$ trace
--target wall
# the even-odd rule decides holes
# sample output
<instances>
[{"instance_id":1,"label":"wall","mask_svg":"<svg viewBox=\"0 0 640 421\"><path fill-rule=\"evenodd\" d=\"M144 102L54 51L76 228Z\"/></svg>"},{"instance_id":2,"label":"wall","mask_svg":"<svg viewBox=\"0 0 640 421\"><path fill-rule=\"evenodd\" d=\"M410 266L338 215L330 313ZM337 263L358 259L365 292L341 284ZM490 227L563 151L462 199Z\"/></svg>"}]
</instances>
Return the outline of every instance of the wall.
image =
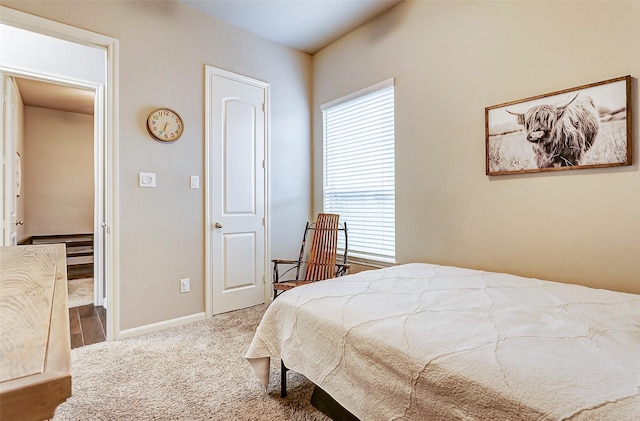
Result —
<instances>
[{"instance_id":1,"label":"wall","mask_svg":"<svg viewBox=\"0 0 640 421\"><path fill-rule=\"evenodd\" d=\"M396 246L398 263L418 261L463 266L585 284L590 286L639 293L640 249L640 174L638 170L638 78L640 74L640 2L630 2L564 2L405 1L387 13L314 55L314 210L321 209L322 140L320 104L394 76L396 80ZM632 166L614 168L489 177L485 175L484 107L604 80L632 74L635 136Z\"/></svg>"},{"instance_id":2,"label":"wall","mask_svg":"<svg viewBox=\"0 0 640 421\"><path fill-rule=\"evenodd\" d=\"M23 171L25 206L25 236L57 234L93 233L94 181L94 163L93 116L29 106L24 106L25 157Z\"/></svg>"},{"instance_id":3,"label":"wall","mask_svg":"<svg viewBox=\"0 0 640 421\"><path fill-rule=\"evenodd\" d=\"M299 245L300 231L310 214L310 145L311 57L298 51L284 47L210 17L176 1L91 1L29 1L2 0L5 6L119 39L118 148L119 210L120 226L111 228L119 231L120 253L115 257L120 267L120 329L125 330L199 313L205 311L204 282L204 191L207 181L202 179L200 191L189 189L189 175L204 175L204 64L210 65L271 83L270 172L270 211L271 255L279 257L294 256ZM145 121L150 110L164 105L178 111L185 122L186 131L178 142L167 144L156 143L146 134ZM158 188L153 189L137 188L137 172L156 172ZM191 278L191 293L179 294L179 278Z\"/></svg>"},{"instance_id":4,"label":"wall","mask_svg":"<svg viewBox=\"0 0 640 421\"><path fill-rule=\"evenodd\" d=\"M63 75L69 79L80 81L90 81L96 83L105 83L106 77L105 52L101 49L79 44L7 25L0 24L0 38L4 41L0 50L0 63L4 64L13 69L21 69L36 70L49 75ZM26 50L36 45L39 47L38 55ZM3 0L2 5L6 5Z\"/></svg>"}]
</instances>

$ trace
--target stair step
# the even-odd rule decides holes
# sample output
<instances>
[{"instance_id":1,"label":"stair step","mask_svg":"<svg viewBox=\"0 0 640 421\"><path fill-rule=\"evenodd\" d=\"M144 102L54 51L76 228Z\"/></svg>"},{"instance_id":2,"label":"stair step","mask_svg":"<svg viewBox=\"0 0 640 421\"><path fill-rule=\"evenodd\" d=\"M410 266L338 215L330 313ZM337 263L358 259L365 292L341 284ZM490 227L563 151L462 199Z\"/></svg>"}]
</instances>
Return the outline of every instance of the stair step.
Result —
<instances>
[{"instance_id":1,"label":"stair step","mask_svg":"<svg viewBox=\"0 0 640 421\"><path fill-rule=\"evenodd\" d=\"M50 235L32 236L30 239L30 244L66 244L67 270L67 279L74 279L85 278L94 276L94 271L93 256L94 252L93 247L93 234L70 234L66 235Z\"/></svg>"},{"instance_id":2,"label":"stair step","mask_svg":"<svg viewBox=\"0 0 640 421\"><path fill-rule=\"evenodd\" d=\"M81 256L67 257L67 266L88 265L92 265L93 263L93 255L89 255L91 256Z\"/></svg>"},{"instance_id":3,"label":"stair step","mask_svg":"<svg viewBox=\"0 0 640 421\"><path fill-rule=\"evenodd\" d=\"M67 278L68 280L85 278L94 277L93 266L91 265L88 266L82 266L78 267L74 266L68 267L67 272Z\"/></svg>"},{"instance_id":4,"label":"stair step","mask_svg":"<svg viewBox=\"0 0 640 421\"><path fill-rule=\"evenodd\" d=\"M75 242L65 242L66 246L69 247L93 247L93 241L79 241Z\"/></svg>"},{"instance_id":5,"label":"stair step","mask_svg":"<svg viewBox=\"0 0 640 421\"><path fill-rule=\"evenodd\" d=\"M32 244L46 244L65 243L84 244L93 245L93 235L89 234L79 234L77 235L61 235L39 236L32 236Z\"/></svg>"},{"instance_id":6,"label":"stair step","mask_svg":"<svg viewBox=\"0 0 640 421\"><path fill-rule=\"evenodd\" d=\"M67 246L66 253L67 257L73 256L86 255L93 255L93 247L90 246L86 246L76 247Z\"/></svg>"}]
</instances>

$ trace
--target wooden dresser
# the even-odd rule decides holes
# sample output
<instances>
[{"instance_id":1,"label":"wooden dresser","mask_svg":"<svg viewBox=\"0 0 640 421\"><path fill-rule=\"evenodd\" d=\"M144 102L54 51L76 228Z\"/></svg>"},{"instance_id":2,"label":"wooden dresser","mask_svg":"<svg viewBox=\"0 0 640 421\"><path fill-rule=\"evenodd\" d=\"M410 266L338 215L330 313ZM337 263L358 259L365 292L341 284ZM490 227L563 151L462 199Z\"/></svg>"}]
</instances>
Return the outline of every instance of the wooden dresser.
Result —
<instances>
[{"instance_id":1,"label":"wooden dresser","mask_svg":"<svg viewBox=\"0 0 640 421\"><path fill-rule=\"evenodd\" d=\"M0 247L0 417L1 421L22 420L41 420L53 418L56 407L71 396L70 334L67 301L67 288L65 246L61 244L49 245L34 245L11 247Z\"/></svg>"}]
</instances>

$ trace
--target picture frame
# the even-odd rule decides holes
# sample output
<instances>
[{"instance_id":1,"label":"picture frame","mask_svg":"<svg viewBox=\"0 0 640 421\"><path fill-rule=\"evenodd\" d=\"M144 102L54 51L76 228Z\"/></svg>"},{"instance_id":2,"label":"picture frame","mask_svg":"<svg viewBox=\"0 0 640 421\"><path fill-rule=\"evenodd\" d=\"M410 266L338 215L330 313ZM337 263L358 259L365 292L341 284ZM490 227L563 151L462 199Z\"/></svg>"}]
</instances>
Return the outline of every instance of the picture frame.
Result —
<instances>
[{"instance_id":1,"label":"picture frame","mask_svg":"<svg viewBox=\"0 0 640 421\"><path fill-rule=\"evenodd\" d=\"M621 77L491 106L485 108L485 132L486 176L499 175L632 165L632 120L631 75Z\"/></svg>"}]
</instances>

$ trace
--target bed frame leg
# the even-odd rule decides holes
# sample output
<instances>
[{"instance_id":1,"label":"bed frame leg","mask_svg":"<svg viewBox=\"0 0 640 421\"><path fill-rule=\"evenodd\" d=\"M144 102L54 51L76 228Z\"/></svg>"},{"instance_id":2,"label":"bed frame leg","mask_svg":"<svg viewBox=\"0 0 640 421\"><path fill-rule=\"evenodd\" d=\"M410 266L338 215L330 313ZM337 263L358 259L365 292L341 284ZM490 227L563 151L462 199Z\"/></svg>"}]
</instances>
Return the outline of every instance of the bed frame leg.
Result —
<instances>
[{"instance_id":1,"label":"bed frame leg","mask_svg":"<svg viewBox=\"0 0 640 421\"><path fill-rule=\"evenodd\" d=\"M288 370L284 364L283 360L281 360L281 393L280 397L284 399L287 395L286 388L286 383L287 379L286 374Z\"/></svg>"}]
</instances>

